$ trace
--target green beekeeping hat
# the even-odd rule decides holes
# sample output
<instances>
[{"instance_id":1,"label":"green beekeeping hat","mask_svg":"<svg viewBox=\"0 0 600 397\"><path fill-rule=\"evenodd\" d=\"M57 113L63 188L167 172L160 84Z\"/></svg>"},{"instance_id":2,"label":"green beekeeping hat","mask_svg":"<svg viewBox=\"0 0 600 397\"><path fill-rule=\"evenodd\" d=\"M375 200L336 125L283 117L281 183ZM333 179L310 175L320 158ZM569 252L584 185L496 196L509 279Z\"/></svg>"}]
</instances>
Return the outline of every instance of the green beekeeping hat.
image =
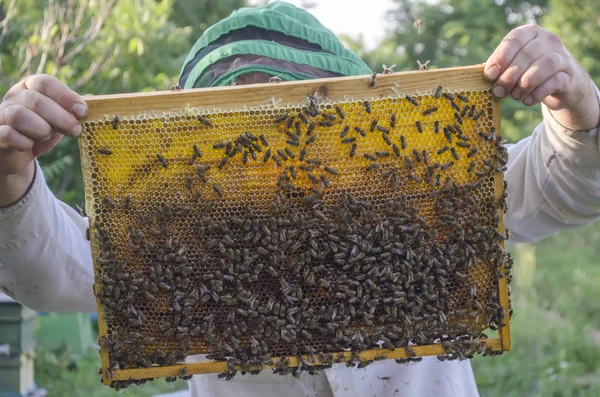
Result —
<instances>
[{"instance_id":1,"label":"green beekeeping hat","mask_svg":"<svg viewBox=\"0 0 600 397\"><path fill-rule=\"evenodd\" d=\"M316 18L306 11L282 1L277 1L264 6L241 8L205 31L188 54L181 71L179 83L182 88L192 88L230 85L241 75L254 72L260 72L279 77L287 81L328 77L370 74L371 70L356 54L345 48L333 32L323 26Z\"/></svg>"}]
</instances>

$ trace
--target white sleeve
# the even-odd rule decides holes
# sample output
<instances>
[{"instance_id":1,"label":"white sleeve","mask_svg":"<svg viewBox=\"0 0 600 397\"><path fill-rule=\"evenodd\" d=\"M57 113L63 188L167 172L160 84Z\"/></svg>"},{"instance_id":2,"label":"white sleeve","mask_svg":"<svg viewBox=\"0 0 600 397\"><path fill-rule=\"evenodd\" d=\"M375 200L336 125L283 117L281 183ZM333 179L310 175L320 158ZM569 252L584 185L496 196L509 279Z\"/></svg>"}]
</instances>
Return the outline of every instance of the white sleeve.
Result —
<instances>
[{"instance_id":1,"label":"white sleeve","mask_svg":"<svg viewBox=\"0 0 600 397\"><path fill-rule=\"evenodd\" d=\"M37 311L65 311L96 312L96 304L92 289L94 278L90 243L84 238L88 222L74 210L54 197L46 184L40 167L36 162L36 170L33 183L23 198L15 204L6 208L0 208L0 289L12 298Z\"/></svg>"},{"instance_id":2,"label":"white sleeve","mask_svg":"<svg viewBox=\"0 0 600 397\"><path fill-rule=\"evenodd\" d=\"M531 136L509 147L509 162L505 178L508 183L508 211L505 217L506 226L512 231L514 241L532 242L562 230L570 229L590 223L600 218L600 135L598 127L589 131L572 131L561 126L554 118L547 108L542 105L543 121L534 131ZM600 90L596 89L600 107Z\"/></svg>"}]
</instances>

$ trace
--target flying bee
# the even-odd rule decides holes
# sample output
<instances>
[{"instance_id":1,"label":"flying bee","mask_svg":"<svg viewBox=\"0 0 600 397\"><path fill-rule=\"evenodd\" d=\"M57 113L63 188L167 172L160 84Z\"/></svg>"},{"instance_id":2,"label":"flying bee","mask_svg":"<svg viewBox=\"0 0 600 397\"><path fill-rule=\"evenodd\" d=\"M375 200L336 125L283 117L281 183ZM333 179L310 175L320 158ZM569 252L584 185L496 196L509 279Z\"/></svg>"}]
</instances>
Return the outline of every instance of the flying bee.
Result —
<instances>
[{"instance_id":1,"label":"flying bee","mask_svg":"<svg viewBox=\"0 0 600 397\"><path fill-rule=\"evenodd\" d=\"M357 149L357 144L355 143L353 143L349 153L349 155L351 158L354 157L355 154Z\"/></svg>"},{"instance_id":2,"label":"flying bee","mask_svg":"<svg viewBox=\"0 0 600 397\"><path fill-rule=\"evenodd\" d=\"M213 123L205 116L199 115L195 118L197 118L197 120L206 126L210 127L214 127Z\"/></svg>"},{"instance_id":3,"label":"flying bee","mask_svg":"<svg viewBox=\"0 0 600 397\"><path fill-rule=\"evenodd\" d=\"M116 114L113 119L112 122L112 127L114 130L118 129L120 118L118 114Z\"/></svg>"},{"instance_id":4,"label":"flying bee","mask_svg":"<svg viewBox=\"0 0 600 397\"><path fill-rule=\"evenodd\" d=\"M371 109L370 102L368 100L364 100L366 101L363 101L363 106L364 106L367 113L370 114L371 114Z\"/></svg>"},{"instance_id":5,"label":"flying bee","mask_svg":"<svg viewBox=\"0 0 600 397\"><path fill-rule=\"evenodd\" d=\"M420 121L417 121L415 124L417 129L419 133L422 133L423 132L422 125Z\"/></svg>"},{"instance_id":6,"label":"flying bee","mask_svg":"<svg viewBox=\"0 0 600 397\"><path fill-rule=\"evenodd\" d=\"M102 154L103 155L112 155L112 151L110 149L103 147L102 147L98 149L98 153Z\"/></svg>"},{"instance_id":7,"label":"flying bee","mask_svg":"<svg viewBox=\"0 0 600 397\"><path fill-rule=\"evenodd\" d=\"M388 67L384 64L382 65L383 69L383 74L385 75L389 74L393 74L394 72L393 68L397 65L395 64L391 65Z\"/></svg>"},{"instance_id":8,"label":"flying bee","mask_svg":"<svg viewBox=\"0 0 600 397\"><path fill-rule=\"evenodd\" d=\"M366 137L366 133L362 128L358 127L354 127L354 130L358 133L363 137Z\"/></svg>"},{"instance_id":9,"label":"flying bee","mask_svg":"<svg viewBox=\"0 0 600 397\"><path fill-rule=\"evenodd\" d=\"M164 168L167 168L168 166L166 159L159 153L157 153L157 157L160 162Z\"/></svg>"},{"instance_id":10,"label":"flying bee","mask_svg":"<svg viewBox=\"0 0 600 397\"><path fill-rule=\"evenodd\" d=\"M419 68L420 71L424 71L428 70L428 65L430 62L430 60L427 60L423 65L418 59L417 61Z\"/></svg>"},{"instance_id":11,"label":"flying bee","mask_svg":"<svg viewBox=\"0 0 600 397\"><path fill-rule=\"evenodd\" d=\"M385 141L387 145L391 145L392 144L391 140L388 135L387 133L382 133L382 139Z\"/></svg>"},{"instance_id":12,"label":"flying bee","mask_svg":"<svg viewBox=\"0 0 600 397\"><path fill-rule=\"evenodd\" d=\"M467 155L468 158L470 158L475 154L478 152L478 148L476 147L472 147L468 154Z\"/></svg>"}]
</instances>

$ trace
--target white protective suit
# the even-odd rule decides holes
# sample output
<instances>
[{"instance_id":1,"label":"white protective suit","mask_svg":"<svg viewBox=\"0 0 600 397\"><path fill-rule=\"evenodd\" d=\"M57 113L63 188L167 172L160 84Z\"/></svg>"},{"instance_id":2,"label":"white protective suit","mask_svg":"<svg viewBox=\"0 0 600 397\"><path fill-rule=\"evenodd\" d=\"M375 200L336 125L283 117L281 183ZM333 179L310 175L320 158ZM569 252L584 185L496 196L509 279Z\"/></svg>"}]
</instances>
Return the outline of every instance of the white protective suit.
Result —
<instances>
[{"instance_id":1,"label":"white protective suit","mask_svg":"<svg viewBox=\"0 0 600 397\"><path fill-rule=\"evenodd\" d=\"M38 311L65 311L96 312L96 302L92 292L93 268L89 242L84 237L87 221L71 208L54 197L48 188L38 165L34 182L23 198L12 206L0 210L0 289L13 298ZM600 218L600 135L598 128L585 132L567 130L555 121L547 108L543 107L543 121L529 137L509 147L509 163L505 178L509 185L508 212L505 219L506 225L513 233L513 241L532 242L559 231L585 225ZM376 362L364 369L348 368L344 365L313 376L303 373L300 379L278 376L264 370L260 375L236 376L233 381L218 380L215 374L195 376L189 385L193 397L216 396L264 397L277 396L303 397L310 396L382 396L441 397L445 396L476 397L478 393L469 361L441 362L429 356L419 363L401 366L391 361Z\"/></svg>"}]
</instances>

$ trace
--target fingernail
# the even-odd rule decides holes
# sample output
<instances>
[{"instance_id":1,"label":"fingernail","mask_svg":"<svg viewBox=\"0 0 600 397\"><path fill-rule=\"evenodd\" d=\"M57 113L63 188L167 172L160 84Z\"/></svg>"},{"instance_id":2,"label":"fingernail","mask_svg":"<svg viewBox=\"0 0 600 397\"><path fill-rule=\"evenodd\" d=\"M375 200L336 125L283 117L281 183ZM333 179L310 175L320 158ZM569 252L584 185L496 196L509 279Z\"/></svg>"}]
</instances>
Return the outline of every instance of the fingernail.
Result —
<instances>
[{"instance_id":1,"label":"fingernail","mask_svg":"<svg viewBox=\"0 0 600 397\"><path fill-rule=\"evenodd\" d=\"M496 66L492 66L491 68L487 69L484 73L485 77L493 81L497 78L500 72L500 69Z\"/></svg>"},{"instance_id":2,"label":"fingernail","mask_svg":"<svg viewBox=\"0 0 600 397\"><path fill-rule=\"evenodd\" d=\"M505 93L504 89L502 86L498 85L495 87L494 87L492 91L495 97L499 98L503 98Z\"/></svg>"},{"instance_id":3,"label":"fingernail","mask_svg":"<svg viewBox=\"0 0 600 397\"><path fill-rule=\"evenodd\" d=\"M516 100L522 99L521 98L521 96L522 94L519 88L515 88L512 92L512 97Z\"/></svg>"},{"instance_id":4,"label":"fingernail","mask_svg":"<svg viewBox=\"0 0 600 397\"><path fill-rule=\"evenodd\" d=\"M533 100L531 96L527 96L529 97L526 97L523 101L524 104L528 106L532 105L533 101Z\"/></svg>"},{"instance_id":5,"label":"fingernail","mask_svg":"<svg viewBox=\"0 0 600 397\"><path fill-rule=\"evenodd\" d=\"M82 131L82 127L81 124L77 124L72 130L72 136L75 137L79 136L80 135Z\"/></svg>"},{"instance_id":6,"label":"fingernail","mask_svg":"<svg viewBox=\"0 0 600 397\"><path fill-rule=\"evenodd\" d=\"M73 105L73 110L74 114L78 117L84 117L87 113L87 106L84 105L80 103L75 103L77 104Z\"/></svg>"}]
</instances>

